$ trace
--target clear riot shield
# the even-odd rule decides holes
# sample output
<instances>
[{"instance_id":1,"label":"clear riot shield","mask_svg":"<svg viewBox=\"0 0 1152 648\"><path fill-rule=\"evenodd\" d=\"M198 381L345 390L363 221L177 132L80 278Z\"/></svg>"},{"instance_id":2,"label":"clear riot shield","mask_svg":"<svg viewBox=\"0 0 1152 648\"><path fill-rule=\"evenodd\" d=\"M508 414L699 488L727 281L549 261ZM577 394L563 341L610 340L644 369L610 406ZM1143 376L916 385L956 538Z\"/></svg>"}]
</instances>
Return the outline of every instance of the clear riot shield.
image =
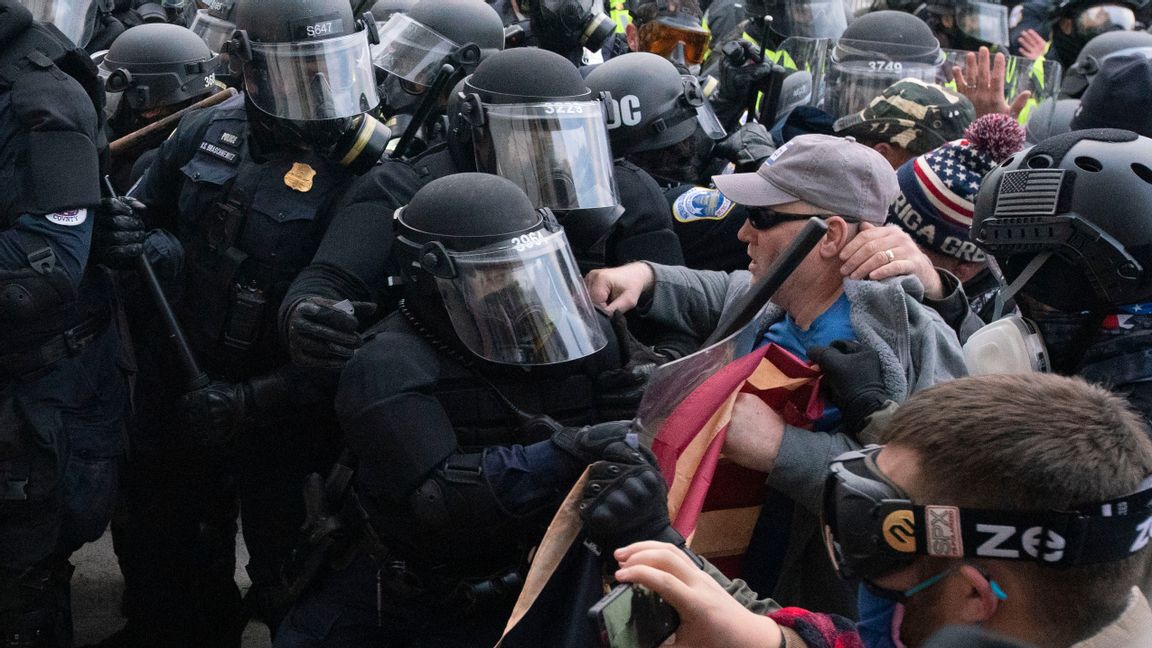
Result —
<instances>
[{"instance_id":1,"label":"clear riot shield","mask_svg":"<svg viewBox=\"0 0 1152 648\"><path fill-rule=\"evenodd\" d=\"M666 420L681 402L721 368L752 351L756 346L764 309L771 298L822 238L827 230L827 223L818 217L812 217L761 278L744 295L728 307L717 325L717 330L705 341L702 349L681 359L658 367L650 379L638 409L636 421L640 424L645 445L649 448Z\"/></svg>"},{"instance_id":2,"label":"clear riot shield","mask_svg":"<svg viewBox=\"0 0 1152 648\"><path fill-rule=\"evenodd\" d=\"M811 105L819 105L820 97L820 81L824 78L830 50L831 39L822 39L802 37L791 37L784 40L774 52L766 52L766 56L790 71L790 75L784 81L775 115L782 116L796 106Z\"/></svg>"},{"instance_id":3,"label":"clear riot shield","mask_svg":"<svg viewBox=\"0 0 1152 648\"><path fill-rule=\"evenodd\" d=\"M1031 112L1037 105L1046 100L1057 96L1061 88L1063 73L1063 68L1059 62L1042 58L1035 61L1012 55L1006 55L1005 82L1005 98L1009 103L1022 92L1031 90L1032 96L1019 117L1020 123L1026 123ZM942 67L937 82L956 91L956 84L952 70L955 65L964 70L967 51L946 49L946 63Z\"/></svg>"}]
</instances>

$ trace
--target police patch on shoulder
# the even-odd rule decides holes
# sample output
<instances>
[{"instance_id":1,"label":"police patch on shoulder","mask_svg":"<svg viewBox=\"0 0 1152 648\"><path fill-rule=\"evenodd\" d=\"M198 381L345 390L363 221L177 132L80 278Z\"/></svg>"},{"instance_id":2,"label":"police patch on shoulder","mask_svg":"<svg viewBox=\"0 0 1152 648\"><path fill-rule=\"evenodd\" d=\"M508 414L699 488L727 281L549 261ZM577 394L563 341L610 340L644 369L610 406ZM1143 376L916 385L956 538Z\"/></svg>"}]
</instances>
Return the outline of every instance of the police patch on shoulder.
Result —
<instances>
[{"instance_id":1,"label":"police patch on shoulder","mask_svg":"<svg viewBox=\"0 0 1152 648\"><path fill-rule=\"evenodd\" d=\"M87 209L78 209L61 212L46 214L45 217L48 221L58 225L71 227L72 226L78 226L84 223L87 217Z\"/></svg>"},{"instance_id":2,"label":"police patch on shoulder","mask_svg":"<svg viewBox=\"0 0 1152 648\"><path fill-rule=\"evenodd\" d=\"M676 198L672 208L673 217L679 222L686 223L702 220L723 220L734 207L735 203L725 197L719 190L697 187L687 191Z\"/></svg>"}]
</instances>

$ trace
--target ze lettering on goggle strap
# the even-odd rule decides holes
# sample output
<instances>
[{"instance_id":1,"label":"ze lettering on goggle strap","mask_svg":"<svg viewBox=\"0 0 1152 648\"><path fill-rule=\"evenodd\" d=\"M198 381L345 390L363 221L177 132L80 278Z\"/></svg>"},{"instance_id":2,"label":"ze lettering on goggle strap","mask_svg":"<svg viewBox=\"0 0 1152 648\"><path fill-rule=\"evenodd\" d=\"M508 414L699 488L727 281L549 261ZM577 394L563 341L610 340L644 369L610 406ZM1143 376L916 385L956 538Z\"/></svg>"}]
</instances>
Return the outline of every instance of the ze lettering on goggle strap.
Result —
<instances>
[{"instance_id":1,"label":"ze lettering on goggle strap","mask_svg":"<svg viewBox=\"0 0 1152 648\"><path fill-rule=\"evenodd\" d=\"M1067 543L1064 537L1055 531L1038 526L1029 527L1021 532L1017 527L1007 525L985 524L976 524L976 530L980 533L990 534L990 537L977 547L976 554L982 557L1008 559L1019 559L1022 551L1033 558L1052 563L1058 562L1063 558Z\"/></svg>"}]
</instances>

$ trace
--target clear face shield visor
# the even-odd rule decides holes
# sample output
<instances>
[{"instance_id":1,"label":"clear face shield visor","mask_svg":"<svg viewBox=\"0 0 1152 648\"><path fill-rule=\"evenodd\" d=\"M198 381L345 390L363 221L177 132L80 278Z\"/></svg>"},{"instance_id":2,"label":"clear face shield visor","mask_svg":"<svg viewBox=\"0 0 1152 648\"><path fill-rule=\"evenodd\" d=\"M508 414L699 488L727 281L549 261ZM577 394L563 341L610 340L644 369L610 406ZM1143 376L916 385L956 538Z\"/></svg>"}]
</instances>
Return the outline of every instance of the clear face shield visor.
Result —
<instances>
[{"instance_id":1,"label":"clear face shield visor","mask_svg":"<svg viewBox=\"0 0 1152 648\"><path fill-rule=\"evenodd\" d=\"M1084 9L1076 17L1074 21L1076 32L1088 39L1110 31L1131 30L1136 29L1138 24L1135 14L1131 8L1116 4L1102 4Z\"/></svg>"},{"instance_id":2,"label":"clear face shield visor","mask_svg":"<svg viewBox=\"0 0 1152 648\"><path fill-rule=\"evenodd\" d=\"M1007 48L1009 42L1008 7L988 2L959 2L951 14L946 14L941 18L953 20L955 29L972 40Z\"/></svg>"},{"instance_id":3,"label":"clear face shield visor","mask_svg":"<svg viewBox=\"0 0 1152 648\"><path fill-rule=\"evenodd\" d=\"M824 84L825 98L823 109L835 118L855 113L863 109L874 99L882 95L885 89L901 79L912 78L931 84L938 82L945 59L944 51L937 50L929 52L923 48L905 47L891 44L840 40L835 46L827 68ZM880 48L884 51L874 51Z\"/></svg>"},{"instance_id":4,"label":"clear face shield visor","mask_svg":"<svg viewBox=\"0 0 1152 648\"><path fill-rule=\"evenodd\" d=\"M235 24L211 15L207 9L201 9L197 13L189 28L203 40L212 52L217 53L221 52L225 43L230 40L235 30Z\"/></svg>"},{"instance_id":5,"label":"clear face shield visor","mask_svg":"<svg viewBox=\"0 0 1152 648\"><path fill-rule=\"evenodd\" d=\"M772 29L785 37L825 38L837 38L845 31L848 21L844 0L786 0L776 3L777 8L772 11Z\"/></svg>"},{"instance_id":6,"label":"clear face shield visor","mask_svg":"<svg viewBox=\"0 0 1152 648\"><path fill-rule=\"evenodd\" d=\"M351 117L369 111L379 104L367 32L362 31L344 36L324 40L287 43L251 43L251 60L245 61L243 74L246 92L257 108L278 118L300 121L317 121Z\"/></svg>"},{"instance_id":7,"label":"clear face shield visor","mask_svg":"<svg viewBox=\"0 0 1152 648\"><path fill-rule=\"evenodd\" d=\"M430 86L440 66L451 53L458 48L458 44L404 15L397 13L379 28L380 44L372 47L372 59L374 64L395 76L424 87Z\"/></svg>"},{"instance_id":8,"label":"clear face shield visor","mask_svg":"<svg viewBox=\"0 0 1152 648\"><path fill-rule=\"evenodd\" d=\"M604 208L619 205L603 105L600 101L563 101L525 104L482 104L471 112L483 111L484 129L478 129L474 149L478 168L508 178L523 189L535 206L560 211Z\"/></svg>"},{"instance_id":9,"label":"clear face shield visor","mask_svg":"<svg viewBox=\"0 0 1152 648\"><path fill-rule=\"evenodd\" d=\"M30 11L35 21L54 25L78 47L85 47L93 35L98 0L21 0L21 4Z\"/></svg>"},{"instance_id":10,"label":"clear face shield visor","mask_svg":"<svg viewBox=\"0 0 1152 648\"><path fill-rule=\"evenodd\" d=\"M563 231L540 229L514 237L508 241L465 253L448 252L454 272L452 278L436 277L437 286L455 331L463 343L478 356L496 363L522 365L546 365L576 360L590 355L605 347L607 342Z\"/></svg>"}]
</instances>

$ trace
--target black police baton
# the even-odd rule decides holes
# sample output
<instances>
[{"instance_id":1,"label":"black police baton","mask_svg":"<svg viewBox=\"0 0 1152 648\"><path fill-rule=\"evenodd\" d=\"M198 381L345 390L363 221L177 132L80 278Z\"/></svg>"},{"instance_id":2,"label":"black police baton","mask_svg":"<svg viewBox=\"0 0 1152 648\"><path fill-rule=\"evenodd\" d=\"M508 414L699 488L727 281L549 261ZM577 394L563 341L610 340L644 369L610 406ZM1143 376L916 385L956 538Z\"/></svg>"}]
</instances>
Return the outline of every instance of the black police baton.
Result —
<instances>
[{"instance_id":1,"label":"black police baton","mask_svg":"<svg viewBox=\"0 0 1152 648\"><path fill-rule=\"evenodd\" d=\"M137 269L159 313L168 338L173 342L189 391L193 391L206 386L211 382L208 374L201 369L193 353L181 326L147 256L142 252L136 259ZM112 198L118 198L109 176L105 176L105 182Z\"/></svg>"},{"instance_id":2,"label":"black police baton","mask_svg":"<svg viewBox=\"0 0 1152 648\"><path fill-rule=\"evenodd\" d=\"M737 301L727 312L727 316L721 319L713 333L705 341L701 347L706 347L727 337L743 327L756 316L815 246L827 231L827 224L822 218L814 217L808 220L801 231L772 265L768 269L764 277Z\"/></svg>"},{"instance_id":3,"label":"black police baton","mask_svg":"<svg viewBox=\"0 0 1152 648\"><path fill-rule=\"evenodd\" d=\"M412 118L391 155L392 159L401 159L415 138L420 128L424 125L447 85L460 68L471 68L478 64L480 59L480 51L477 45L470 43L459 48L448 57L450 61L443 64L438 71L433 81L414 112Z\"/></svg>"}]
</instances>

